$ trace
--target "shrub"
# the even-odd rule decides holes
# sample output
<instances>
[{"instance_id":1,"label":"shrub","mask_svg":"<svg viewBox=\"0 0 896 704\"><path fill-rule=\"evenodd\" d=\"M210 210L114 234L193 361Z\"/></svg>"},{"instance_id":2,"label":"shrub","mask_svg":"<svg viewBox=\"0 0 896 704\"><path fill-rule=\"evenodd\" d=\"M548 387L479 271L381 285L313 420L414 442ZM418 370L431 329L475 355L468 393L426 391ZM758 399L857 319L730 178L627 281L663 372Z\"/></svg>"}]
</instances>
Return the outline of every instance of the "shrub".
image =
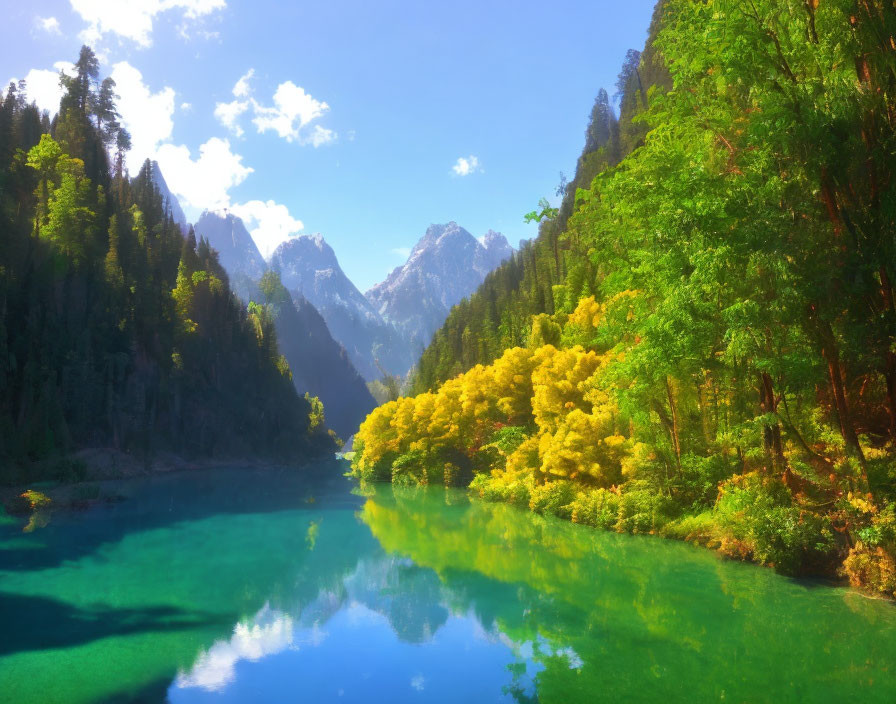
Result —
<instances>
[{"instance_id":1,"label":"shrub","mask_svg":"<svg viewBox=\"0 0 896 704\"><path fill-rule=\"evenodd\" d=\"M870 515L870 522L857 531L858 542L850 551L842 567L842 571L852 586L890 597L896 597L896 504L891 503L877 512L869 505L866 515ZM850 502L853 506L862 505L861 501L852 497Z\"/></svg>"},{"instance_id":2,"label":"shrub","mask_svg":"<svg viewBox=\"0 0 896 704\"><path fill-rule=\"evenodd\" d=\"M697 515L687 515L671 521L662 528L661 534L665 537L692 542L709 547L719 547L715 518L710 510Z\"/></svg>"},{"instance_id":3,"label":"shrub","mask_svg":"<svg viewBox=\"0 0 896 704\"><path fill-rule=\"evenodd\" d=\"M715 513L719 525L724 534L722 542L723 551L733 556L744 558L751 557L758 562L773 566L780 572L791 575L821 571L832 559L836 547L832 525L828 518L793 505L792 495L786 485L778 479L751 473L733 477L721 485Z\"/></svg>"},{"instance_id":4,"label":"shrub","mask_svg":"<svg viewBox=\"0 0 896 704\"><path fill-rule=\"evenodd\" d=\"M725 454L719 453L707 457L690 454L683 455L681 459L681 474L674 486L677 491L676 500L683 508L695 508L699 510L713 505L718 497L719 483L732 475L733 471L733 464Z\"/></svg>"},{"instance_id":5,"label":"shrub","mask_svg":"<svg viewBox=\"0 0 896 704\"><path fill-rule=\"evenodd\" d=\"M892 598L896 598L896 555L880 546L874 547L860 543L851 549L843 564L842 570L852 586Z\"/></svg>"},{"instance_id":6,"label":"shrub","mask_svg":"<svg viewBox=\"0 0 896 704\"><path fill-rule=\"evenodd\" d=\"M389 481L391 478L392 465L397 456L395 452L388 452L375 461L365 460L362 459L359 463L358 471L361 479L367 481ZM358 456L363 458L363 454Z\"/></svg>"},{"instance_id":7,"label":"shrub","mask_svg":"<svg viewBox=\"0 0 896 704\"><path fill-rule=\"evenodd\" d=\"M620 499L618 517L615 527L618 532L641 533L652 533L657 531L669 521L673 512L673 507L669 499L658 493L645 482L631 482L623 492Z\"/></svg>"},{"instance_id":8,"label":"shrub","mask_svg":"<svg viewBox=\"0 0 896 704\"><path fill-rule=\"evenodd\" d=\"M531 496L530 485L520 477L514 477L506 473L498 473L497 475L481 474L477 475L470 484L470 488L480 496L483 500L491 502L504 502L528 508Z\"/></svg>"},{"instance_id":9,"label":"shrub","mask_svg":"<svg viewBox=\"0 0 896 704\"><path fill-rule=\"evenodd\" d=\"M542 514L546 513L563 518L571 518L572 504L576 497L575 487L572 482L562 480L547 483L535 487L531 492L529 507L532 511Z\"/></svg>"},{"instance_id":10,"label":"shrub","mask_svg":"<svg viewBox=\"0 0 896 704\"><path fill-rule=\"evenodd\" d=\"M489 445L497 448L503 455L507 456L513 452L525 441L528 436L523 426L505 426L496 431L489 439Z\"/></svg>"},{"instance_id":11,"label":"shrub","mask_svg":"<svg viewBox=\"0 0 896 704\"><path fill-rule=\"evenodd\" d=\"M795 507L779 507L762 511L751 517L750 537L752 538L754 558L761 563L773 566L780 572L793 575L812 572L821 572L825 563L829 562L835 549L833 529L829 518Z\"/></svg>"},{"instance_id":12,"label":"shrub","mask_svg":"<svg viewBox=\"0 0 896 704\"><path fill-rule=\"evenodd\" d=\"M607 530L614 526L618 517L620 499L619 495L606 489L600 488L592 490L580 492L572 504L571 517L573 522Z\"/></svg>"}]
</instances>

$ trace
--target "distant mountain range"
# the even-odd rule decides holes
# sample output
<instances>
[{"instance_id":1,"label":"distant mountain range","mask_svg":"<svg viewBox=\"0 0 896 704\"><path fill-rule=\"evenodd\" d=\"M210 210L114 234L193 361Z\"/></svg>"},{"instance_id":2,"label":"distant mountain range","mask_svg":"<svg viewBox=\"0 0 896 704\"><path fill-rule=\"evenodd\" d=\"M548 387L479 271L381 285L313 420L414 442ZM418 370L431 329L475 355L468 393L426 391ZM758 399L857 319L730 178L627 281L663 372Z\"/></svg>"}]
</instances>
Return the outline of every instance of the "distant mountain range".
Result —
<instances>
[{"instance_id":1,"label":"distant mountain range","mask_svg":"<svg viewBox=\"0 0 896 704\"><path fill-rule=\"evenodd\" d=\"M220 261L230 276L233 289L246 300L257 297L256 284L269 267L278 272L298 311L312 305L325 322L330 335L344 350L353 367L368 383L381 378L384 373L402 377L407 374L455 304L473 292L491 271L514 252L503 235L490 230L479 240L454 222L430 226L415 246L405 264L393 270L384 281L362 294L344 273L333 250L320 235L299 235L281 243L266 263L241 218L224 211L204 211L194 226L197 237L204 237L219 254ZM170 193L158 167L154 165L154 177L176 220L186 222L176 198ZM303 376L300 370L293 369L296 380Z\"/></svg>"},{"instance_id":2,"label":"distant mountain range","mask_svg":"<svg viewBox=\"0 0 896 704\"><path fill-rule=\"evenodd\" d=\"M219 260L233 280L241 274L256 282L267 269L267 265L250 234L240 218L226 211L204 211L194 226L197 237L204 237L219 254Z\"/></svg>"},{"instance_id":3,"label":"distant mountain range","mask_svg":"<svg viewBox=\"0 0 896 704\"><path fill-rule=\"evenodd\" d=\"M301 295L286 295L286 300L274 305L275 323L280 351L287 359L297 390L301 393L307 392L322 399L327 424L345 441L355 433L359 425L376 404L364 380L352 364L343 346L333 339L326 323L316 308ZM234 289L243 300L262 300L263 296L255 283L240 275L238 285Z\"/></svg>"},{"instance_id":4,"label":"distant mountain range","mask_svg":"<svg viewBox=\"0 0 896 704\"><path fill-rule=\"evenodd\" d=\"M503 235L489 230L480 241L453 221L443 225L431 225L413 249L406 263L394 269L384 281L371 288L365 295L382 317L396 326L418 355L443 323L452 307L476 290L490 272L515 252Z\"/></svg>"},{"instance_id":5,"label":"distant mountain range","mask_svg":"<svg viewBox=\"0 0 896 704\"><path fill-rule=\"evenodd\" d=\"M281 243L271 257L271 267L279 273L282 281L289 291L307 298L318 310L326 321L331 333L345 348L355 367L369 381L381 378L384 372L402 377L413 364L420 350L410 347L402 336L392 325L385 321L343 272L332 249L320 235L301 235Z\"/></svg>"}]
</instances>

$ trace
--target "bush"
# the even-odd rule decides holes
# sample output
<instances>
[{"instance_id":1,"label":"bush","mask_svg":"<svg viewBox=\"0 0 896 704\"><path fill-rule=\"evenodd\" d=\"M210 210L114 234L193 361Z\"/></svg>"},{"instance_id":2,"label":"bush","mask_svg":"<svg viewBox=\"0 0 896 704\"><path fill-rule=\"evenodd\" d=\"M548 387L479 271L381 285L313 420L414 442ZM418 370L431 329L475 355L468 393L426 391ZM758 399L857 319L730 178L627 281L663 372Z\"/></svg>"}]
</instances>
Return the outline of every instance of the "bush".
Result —
<instances>
[{"instance_id":1,"label":"bush","mask_svg":"<svg viewBox=\"0 0 896 704\"><path fill-rule=\"evenodd\" d=\"M519 478L510 479L508 474L501 473L496 476L485 474L478 474L470 484L470 489L477 493L480 498L489 502L503 502L528 508L531 496L529 484Z\"/></svg>"},{"instance_id":2,"label":"bush","mask_svg":"<svg viewBox=\"0 0 896 704\"><path fill-rule=\"evenodd\" d=\"M496 447L505 456L513 452L525 441L528 436L523 426L505 426L493 433L489 440L488 445Z\"/></svg>"},{"instance_id":3,"label":"bush","mask_svg":"<svg viewBox=\"0 0 896 704\"><path fill-rule=\"evenodd\" d=\"M657 492L644 482L632 482L623 492L620 499L618 517L615 527L618 532L641 533L654 533L664 526L670 519L674 511L670 500Z\"/></svg>"},{"instance_id":4,"label":"bush","mask_svg":"<svg viewBox=\"0 0 896 704\"><path fill-rule=\"evenodd\" d=\"M720 482L732 475L733 471L733 464L725 454L715 454L707 457L690 454L686 454L681 457L681 477L675 482L676 500L684 508L701 510L714 504L718 496Z\"/></svg>"},{"instance_id":5,"label":"bush","mask_svg":"<svg viewBox=\"0 0 896 704\"><path fill-rule=\"evenodd\" d=\"M823 571L830 562L836 549L832 524L828 518L795 506L789 489L779 479L752 473L733 477L721 485L715 515L723 533L723 550L730 555L742 558L752 557L757 562L773 566L780 572L793 575Z\"/></svg>"},{"instance_id":6,"label":"bush","mask_svg":"<svg viewBox=\"0 0 896 704\"><path fill-rule=\"evenodd\" d=\"M572 504L571 518L573 522L606 530L611 529L615 524L618 517L620 501L619 495L606 489L599 489L580 492Z\"/></svg>"},{"instance_id":7,"label":"bush","mask_svg":"<svg viewBox=\"0 0 896 704\"><path fill-rule=\"evenodd\" d=\"M843 565L842 571L848 579L851 586L892 598L896 598L896 555L880 546L874 547L860 543L851 549Z\"/></svg>"},{"instance_id":8,"label":"bush","mask_svg":"<svg viewBox=\"0 0 896 704\"><path fill-rule=\"evenodd\" d=\"M708 547L719 547L715 518L710 510L696 515L687 515L671 521L662 528L661 534L665 537L696 543Z\"/></svg>"},{"instance_id":9,"label":"bush","mask_svg":"<svg viewBox=\"0 0 896 704\"><path fill-rule=\"evenodd\" d=\"M896 598L896 504L890 503L877 512L872 506L852 497L850 503L857 508L866 508L865 516L870 516L870 521L863 527L857 531L858 542L850 551L842 567L843 574L848 578L851 585L878 594Z\"/></svg>"},{"instance_id":10,"label":"bush","mask_svg":"<svg viewBox=\"0 0 896 704\"><path fill-rule=\"evenodd\" d=\"M359 462L358 472L361 479L365 481L390 481L392 474L392 465L397 456L394 452L387 453L374 462L366 461ZM362 458L362 455L357 456Z\"/></svg>"},{"instance_id":11,"label":"bush","mask_svg":"<svg viewBox=\"0 0 896 704\"><path fill-rule=\"evenodd\" d=\"M532 511L542 514L548 514L567 519L571 517L572 509L572 504L576 497L575 485L571 482L562 480L547 483L535 487L531 492L529 507Z\"/></svg>"},{"instance_id":12,"label":"bush","mask_svg":"<svg viewBox=\"0 0 896 704\"><path fill-rule=\"evenodd\" d=\"M393 461L390 470L391 480L394 485L399 486L413 486L427 483L424 468L425 461L424 452L417 450L402 454Z\"/></svg>"},{"instance_id":13,"label":"bush","mask_svg":"<svg viewBox=\"0 0 896 704\"><path fill-rule=\"evenodd\" d=\"M760 512L752 518L751 534L754 558L759 562L773 566L782 573L793 575L827 571L823 568L830 561L835 549L833 529L829 518L794 507L779 507Z\"/></svg>"}]
</instances>

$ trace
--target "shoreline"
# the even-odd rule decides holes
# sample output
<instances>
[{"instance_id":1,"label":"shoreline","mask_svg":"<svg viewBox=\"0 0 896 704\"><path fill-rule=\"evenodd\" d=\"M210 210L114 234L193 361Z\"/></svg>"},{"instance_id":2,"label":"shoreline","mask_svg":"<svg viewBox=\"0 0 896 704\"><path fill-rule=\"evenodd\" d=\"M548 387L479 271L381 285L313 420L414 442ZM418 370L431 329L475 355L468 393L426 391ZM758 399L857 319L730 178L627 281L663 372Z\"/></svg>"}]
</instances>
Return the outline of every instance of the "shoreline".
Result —
<instances>
[{"instance_id":1,"label":"shoreline","mask_svg":"<svg viewBox=\"0 0 896 704\"><path fill-rule=\"evenodd\" d=\"M78 510L102 503L116 502L125 499L114 487L129 480L200 472L218 469L262 469L305 468L317 461L329 461L329 455L286 463L255 457L200 458L188 459L172 453L159 453L147 464L142 458L111 448L86 448L65 457L65 461L80 463L84 470L84 476L73 480L57 479L40 479L20 484L0 486L0 509L9 516L27 517L33 510L23 504L22 493L32 490L38 491L52 501L51 510Z\"/></svg>"}]
</instances>

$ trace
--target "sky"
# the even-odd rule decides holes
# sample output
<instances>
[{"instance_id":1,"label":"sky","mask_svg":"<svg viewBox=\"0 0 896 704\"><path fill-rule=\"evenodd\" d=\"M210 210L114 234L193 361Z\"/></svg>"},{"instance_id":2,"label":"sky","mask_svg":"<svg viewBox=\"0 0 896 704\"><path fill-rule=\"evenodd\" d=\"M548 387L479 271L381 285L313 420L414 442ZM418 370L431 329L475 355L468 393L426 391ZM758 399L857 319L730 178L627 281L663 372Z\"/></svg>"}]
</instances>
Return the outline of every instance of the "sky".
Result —
<instances>
[{"instance_id":1,"label":"sky","mask_svg":"<svg viewBox=\"0 0 896 704\"><path fill-rule=\"evenodd\" d=\"M69 68L85 42L100 56L100 74L115 78L119 110L134 142L127 164L134 174L145 158L156 159L191 222L204 210L226 208L242 217L265 257L290 235L320 233L330 243L347 275L363 292L400 265L430 224L454 221L478 237L490 229L504 233L512 245L537 233L522 217L543 197L553 197L562 172L571 178L584 141L587 117L600 87L611 93L626 50L643 48L654 0L555 0L549 3L526 0L329 0L325 2L241 0L0 0L4 21L0 27L0 81L26 78L30 99L54 113L59 105L58 71Z\"/></svg>"}]
</instances>

